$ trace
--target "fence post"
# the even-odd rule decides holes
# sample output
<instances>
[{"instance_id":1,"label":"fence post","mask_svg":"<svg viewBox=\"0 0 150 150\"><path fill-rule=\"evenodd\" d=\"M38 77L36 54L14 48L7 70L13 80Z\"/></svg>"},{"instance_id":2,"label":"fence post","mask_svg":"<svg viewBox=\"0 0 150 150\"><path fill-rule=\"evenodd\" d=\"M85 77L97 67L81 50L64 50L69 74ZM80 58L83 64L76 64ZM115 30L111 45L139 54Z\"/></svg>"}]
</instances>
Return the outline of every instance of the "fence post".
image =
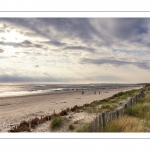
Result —
<instances>
[{"instance_id":1,"label":"fence post","mask_svg":"<svg viewBox=\"0 0 150 150\"><path fill-rule=\"evenodd\" d=\"M103 113L99 114L99 127L100 125L99 129L103 131L103 119L102 114Z\"/></svg>"},{"instance_id":2,"label":"fence post","mask_svg":"<svg viewBox=\"0 0 150 150\"><path fill-rule=\"evenodd\" d=\"M106 115L103 111L102 115L103 123L103 128L104 128L106 124L106 120L105 115Z\"/></svg>"},{"instance_id":3,"label":"fence post","mask_svg":"<svg viewBox=\"0 0 150 150\"><path fill-rule=\"evenodd\" d=\"M99 125L99 116L98 115L96 116L97 120L96 118L97 122L97 128L98 130L100 126Z\"/></svg>"}]
</instances>

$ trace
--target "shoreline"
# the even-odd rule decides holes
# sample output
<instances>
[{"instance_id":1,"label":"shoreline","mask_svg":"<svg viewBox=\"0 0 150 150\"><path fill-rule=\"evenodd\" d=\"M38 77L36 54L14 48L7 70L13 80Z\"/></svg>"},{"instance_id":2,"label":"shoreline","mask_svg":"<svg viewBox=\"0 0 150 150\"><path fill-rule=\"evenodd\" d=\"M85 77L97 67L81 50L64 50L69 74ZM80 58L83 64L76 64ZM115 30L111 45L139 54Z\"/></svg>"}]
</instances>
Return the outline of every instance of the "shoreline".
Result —
<instances>
[{"instance_id":1,"label":"shoreline","mask_svg":"<svg viewBox=\"0 0 150 150\"><path fill-rule=\"evenodd\" d=\"M18 98L27 97L38 96L43 95L43 96L55 94L71 93L74 92L81 92L81 94L83 90L84 92L88 91L86 92L90 91L94 91L92 92L97 91L110 90L114 90L112 89L116 90L122 88L120 89L125 88L134 88L132 89L140 87L138 88L140 88L144 87L141 85L137 86L125 86L114 88L106 88L108 87L104 88L90 89L85 89L71 90L64 90L60 91L62 90L59 91L55 90L57 91L48 92L34 93L19 95L12 95L8 96L10 95L5 96L1 96L0 94L0 100L3 99L9 99Z\"/></svg>"},{"instance_id":2,"label":"shoreline","mask_svg":"<svg viewBox=\"0 0 150 150\"><path fill-rule=\"evenodd\" d=\"M95 100L101 100L105 98L107 98L121 91L127 91L133 89L139 89L143 87L141 86L142 87L137 86L139 87L125 87L117 89L106 89L96 90L97 92L98 93L94 94L94 90L88 90L84 92L84 95L82 95L81 91L75 91L59 93L40 94L24 96L10 97L6 97L0 98L0 114L1 112L0 119L0 132L6 132L10 129L11 125L17 124L24 120L28 120L34 117L38 117L42 115L51 114L52 114L55 109L56 113L68 107L74 107L72 106L77 105L79 106L84 104L89 103ZM99 91L101 92L99 95Z\"/></svg>"}]
</instances>

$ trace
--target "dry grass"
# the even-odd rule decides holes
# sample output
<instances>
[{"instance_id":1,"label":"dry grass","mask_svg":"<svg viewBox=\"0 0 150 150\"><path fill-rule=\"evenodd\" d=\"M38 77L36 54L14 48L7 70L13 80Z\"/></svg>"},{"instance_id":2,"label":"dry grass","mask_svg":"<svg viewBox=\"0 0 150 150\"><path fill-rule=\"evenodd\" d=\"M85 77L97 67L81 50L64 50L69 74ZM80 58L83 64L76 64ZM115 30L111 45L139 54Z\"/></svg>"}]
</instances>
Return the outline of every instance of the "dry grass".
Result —
<instances>
[{"instance_id":1,"label":"dry grass","mask_svg":"<svg viewBox=\"0 0 150 150\"><path fill-rule=\"evenodd\" d=\"M132 117L128 116L124 116L122 117L121 117L117 119L112 121L105 127L103 132L144 132L144 129L140 121L139 120L139 119Z\"/></svg>"}]
</instances>

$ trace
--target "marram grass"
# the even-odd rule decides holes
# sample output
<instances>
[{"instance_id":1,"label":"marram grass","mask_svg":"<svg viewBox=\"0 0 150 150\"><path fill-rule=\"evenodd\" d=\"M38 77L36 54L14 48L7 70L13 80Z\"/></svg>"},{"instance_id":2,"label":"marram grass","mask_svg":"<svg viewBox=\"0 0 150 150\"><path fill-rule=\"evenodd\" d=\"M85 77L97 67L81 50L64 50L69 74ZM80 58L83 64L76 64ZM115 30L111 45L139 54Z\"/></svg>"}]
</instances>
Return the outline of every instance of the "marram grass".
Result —
<instances>
[{"instance_id":1,"label":"marram grass","mask_svg":"<svg viewBox=\"0 0 150 150\"><path fill-rule=\"evenodd\" d=\"M117 119L112 121L104 128L103 132L143 132L144 130L143 126L142 125L138 119L133 117L128 116L124 116L122 117L121 117Z\"/></svg>"}]
</instances>

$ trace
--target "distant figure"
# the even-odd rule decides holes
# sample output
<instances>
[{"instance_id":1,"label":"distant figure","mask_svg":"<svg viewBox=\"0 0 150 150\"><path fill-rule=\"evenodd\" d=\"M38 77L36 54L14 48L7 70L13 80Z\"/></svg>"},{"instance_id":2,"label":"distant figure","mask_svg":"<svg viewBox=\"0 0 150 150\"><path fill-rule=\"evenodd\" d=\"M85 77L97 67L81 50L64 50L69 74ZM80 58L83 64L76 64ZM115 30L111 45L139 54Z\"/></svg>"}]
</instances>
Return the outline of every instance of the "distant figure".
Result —
<instances>
[{"instance_id":1,"label":"distant figure","mask_svg":"<svg viewBox=\"0 0 150 150\"><path fill-rule=\"evenodd\" d=\"M94 94L96 94L96 91L94 91Z\"/></svg>"},{"instance_id":2,"label":"distant figure","mask_svg":"<svg viewBox=\"0 0 150 150\"><path fill-rule=\"evenodd\" d=\"M100 92L99 93L100 95Z\"/></svg>"},{"instance_id":3,"label":"distant figure","mask_svg":"<svg viewBox=\"0 0 150 150\"><path fill-rule=\"evenodd\" d=\"M84 91L82 91L82 96L84 93Z\"/></svg>"}]
</instances>

